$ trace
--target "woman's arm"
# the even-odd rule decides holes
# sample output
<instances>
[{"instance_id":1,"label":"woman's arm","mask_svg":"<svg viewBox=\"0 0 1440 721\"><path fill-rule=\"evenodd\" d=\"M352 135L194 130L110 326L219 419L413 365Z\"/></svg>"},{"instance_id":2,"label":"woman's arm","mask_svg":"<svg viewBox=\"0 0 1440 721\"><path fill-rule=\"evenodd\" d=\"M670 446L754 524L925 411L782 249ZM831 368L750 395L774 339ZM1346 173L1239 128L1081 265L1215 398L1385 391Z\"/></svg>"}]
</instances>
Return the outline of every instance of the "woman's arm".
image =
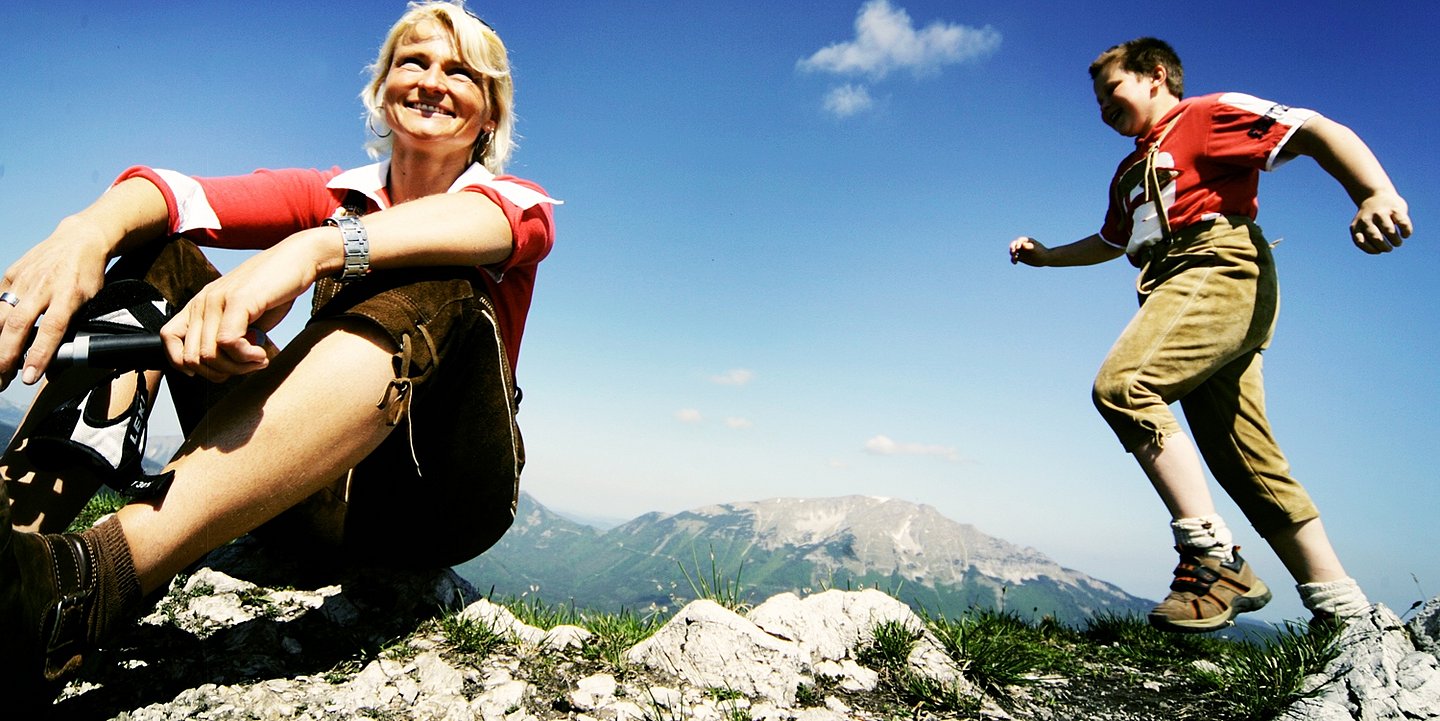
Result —
<instances>
[{"instance_id":1,"label":"woman's arm","mask_svg":"<svg viewBox=\"0 0 1440 721\"><path fill-rule=\"evenodd\" d=\"M264 348L246 333L252 328L268 331L281 321L294 299L306 291L318 278L338 275L344 263L343 237L339 228L324 226L297 232L252 257L202 290L161 332L172 361L179 369L214 381L258 370L269 364ZM369 241L371 268L380 269L421 266L488 265L503 262L510 255L512 244L510 221L492 199L477 193L463 192L428 196L362 217Z\"/></svg>"},{"instance_id":2,"label":"woman's arm","mask_svg":"<svg viewBox=\"0 0 1440 721\"><path fill-rule=\"evenodd\" d=\"M1351 237L1356 246L1366 253L1375 254L1389 252L1400 245L1413 231L1406 202L1398 193L1378 160L1364 142L1348 127L1323 117L1315 117L1302 124L1286 143L1282 152L1291 155L1306 155L1314 158L1321 167L1342 185L1358 209L1350 225Z\"/></svg>"},{"instance_id":3,"label":"woman's arm","mask_svg":"<svg viewBox=\"0 0 1440 721\"><path fill-rule=\"evenodd\" d=\"M124 251L165 236L169 214L162 192L149 181L135 177L115 185L87 208L62 220L46 239L32 248L5 271L0 288L18 299L13 306L0 302L0 389L12 380L23 356L22 381L28 384L38 381L66 333L69 321L82 304L94 296L101 286L107 261ZM24 343L38 319L38 329L27 354Z\"/></svg>"}]
</instances>

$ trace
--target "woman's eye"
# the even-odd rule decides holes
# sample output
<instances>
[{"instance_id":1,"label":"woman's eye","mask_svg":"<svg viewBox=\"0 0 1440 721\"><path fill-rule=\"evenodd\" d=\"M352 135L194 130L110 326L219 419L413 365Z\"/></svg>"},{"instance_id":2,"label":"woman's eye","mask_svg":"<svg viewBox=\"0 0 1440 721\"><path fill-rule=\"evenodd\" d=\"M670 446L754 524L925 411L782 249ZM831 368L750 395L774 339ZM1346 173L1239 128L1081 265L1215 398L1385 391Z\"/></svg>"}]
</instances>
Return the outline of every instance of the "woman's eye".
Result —
<instances>
[{"instance_id":1,"label":"woman's eye","mask_svg":"<svg viewBox=\"0 0 1440 721\"><path fill-rule=\"evenodd\" d=\"M470 71L462 69L456 69L449 72L450 77L459 80L472 83L475 81L474 75Z\"/></svg>"}]
</instances>

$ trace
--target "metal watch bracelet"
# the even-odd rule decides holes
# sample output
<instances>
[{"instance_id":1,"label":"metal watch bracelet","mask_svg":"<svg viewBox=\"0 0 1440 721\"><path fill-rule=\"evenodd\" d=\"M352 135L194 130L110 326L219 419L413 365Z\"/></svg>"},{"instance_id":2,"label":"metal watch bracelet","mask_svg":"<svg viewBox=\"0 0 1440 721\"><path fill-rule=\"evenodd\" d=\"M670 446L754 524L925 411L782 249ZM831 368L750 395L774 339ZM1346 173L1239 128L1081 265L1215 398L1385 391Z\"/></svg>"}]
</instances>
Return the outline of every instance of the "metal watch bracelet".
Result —
<instances>
[{"instance_id":1,"label":"metal watch bracelet","mask_svg":"<svg viewBox=\"0 0 1440 721\"><path fill-rule=\"evenodd\" d=\"M370 272L369 244L367 232L359 218L347 215L325 219L325 225L337 227L342 231L344 262L339 278L340 282L349 282L363 277Z\"/></svg>"}]
</instances>

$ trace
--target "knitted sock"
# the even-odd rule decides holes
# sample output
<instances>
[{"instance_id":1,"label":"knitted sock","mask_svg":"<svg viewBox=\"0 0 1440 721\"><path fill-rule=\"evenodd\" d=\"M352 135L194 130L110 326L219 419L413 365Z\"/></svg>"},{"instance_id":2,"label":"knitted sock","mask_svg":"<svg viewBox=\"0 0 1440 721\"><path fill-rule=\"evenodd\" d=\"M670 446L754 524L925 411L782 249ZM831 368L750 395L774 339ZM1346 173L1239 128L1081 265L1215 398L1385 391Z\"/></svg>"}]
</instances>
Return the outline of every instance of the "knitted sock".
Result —
<instances>
[{"instance_id":1,"label":"knitted sock","mask_svg":"<svg viewBox=\"0 0 1440 721\"><path fill-rule=\"evenodd\" d=\"M1370 604L1365 594L1354 579L1348 577L1337 581L1298 584L1297 589L1305 607L1318 615L1328 615L1340 618L1358 617L1368 611Z\"/></svg>"},{"instance_id":2,"label":"knitted sock","mask_svg":"<svg viewBox=\"0 0 1440 721\"><path fill-rule=\"evenodd\" d=\"M128 621L139 606L142 599L138 577L134 567L129 546L117 517L111 516L80 535L86 544L94 561L95 585L93 603L87 618L89 640L95 643L107 638L113 626Z\"/></svg>"},{"instance_id":3,"label":"knitted sock","mask_svg":"<svg viewBox=\"0 0 1440 721\"><path fill-rule=\"evenodd\" d=\"M1206 555L1228 563L1233 560L1233 537L1224 520L1219 515L1213 514L1205 516L1175 519L1170 525L1177 545L1201 551Z\"/></svg>"}]
</instances>

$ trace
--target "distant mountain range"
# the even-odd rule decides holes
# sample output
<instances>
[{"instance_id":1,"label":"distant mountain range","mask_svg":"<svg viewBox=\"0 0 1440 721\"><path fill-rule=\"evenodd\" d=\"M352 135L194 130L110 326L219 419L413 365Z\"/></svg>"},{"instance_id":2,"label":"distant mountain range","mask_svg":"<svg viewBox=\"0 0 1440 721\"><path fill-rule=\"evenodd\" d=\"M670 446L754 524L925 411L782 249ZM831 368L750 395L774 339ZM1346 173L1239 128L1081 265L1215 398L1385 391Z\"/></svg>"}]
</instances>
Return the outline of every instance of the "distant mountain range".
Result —
<instances>
[{"instance_id":1,"label":"distant mountain range","mask_svg":"<svg viewBox=\"0 0 1440 721\"><path fill-rule=\"evenodd\" d=\"M738 587L743 600L756 602L785 591L808 593L829 589L879 588L923 611L953 616L973 607L1002 608L1028 618L1050 615L1066 623L1077 623L1098 612L1143 613L1154 603L1127 593L1116 586L1061 566L1036 550L1015 545L942 516L935 508L895 499L859 496L808 499L784 498L709 506L674 514L650 513L604 531L563 517L522 492L515 524L493 549L455 569L478 589L502 596L524 596L600 610L672 610L697 595L696 587ZM152 437L144 466L155 473L179 445L179 437ZM24 410L0 398L0 431L8 440Z\"/></svg>"},{"instance_id":2,"label":"distant mountain range","mask_svg":"<svg viewBox=\"0 0 1440 721\"><path fill-rule=\"evenodd\" d=\"M671 610L696 596L696 587L740 587L742 600L757 602L784 591L807 593L829 589L879 588L921 610L953 616L973 607L1002 608L1030 619L1046 615L1074 624L1098 612L1137 613L1148 611L1154 602L1130 595L1118 587L1061 566L1034 549L1017 546L942 516L935 508L895 499L859 496L808 499L784 498L709 506L671 515L650 513L603 532L565 518L522 493L515 524L498 545L455 570L482 591L492 590L497 596L535 596L546 602L604 610Z\"/></svg>"}]
</instances>

